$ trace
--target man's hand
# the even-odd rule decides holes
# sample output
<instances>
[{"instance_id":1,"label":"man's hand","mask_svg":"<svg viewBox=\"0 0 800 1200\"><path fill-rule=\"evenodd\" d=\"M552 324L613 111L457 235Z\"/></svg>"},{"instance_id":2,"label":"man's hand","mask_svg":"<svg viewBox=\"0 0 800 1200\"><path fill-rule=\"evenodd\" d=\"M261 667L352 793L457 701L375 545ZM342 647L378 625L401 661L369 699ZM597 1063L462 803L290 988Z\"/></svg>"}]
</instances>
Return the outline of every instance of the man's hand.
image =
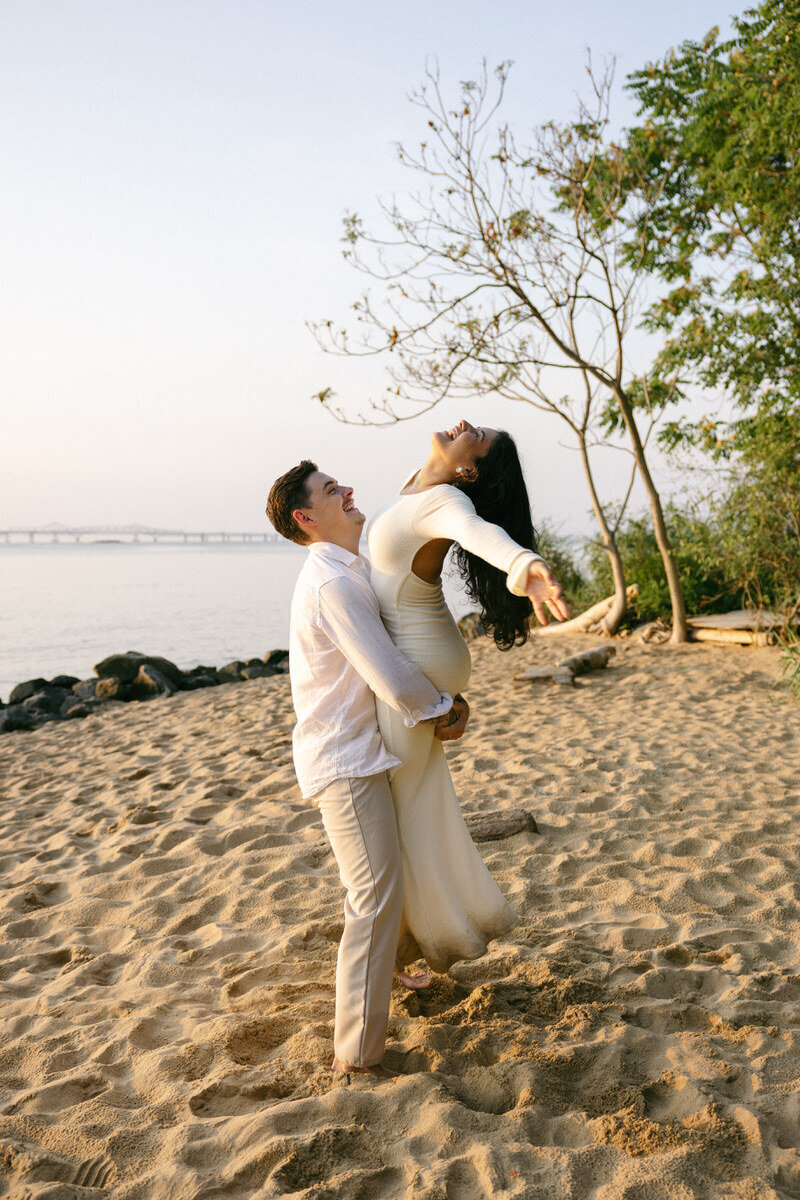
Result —
<instances>
[{"instance_id":1,"label":"man's hand","mask_svg":"<svg viewBox=\"0 0 800 1200\"><path fill-rule=\"evenodd\" d=\"M547 624L543 605L546 605L554 617L560 621L568 618L569 614L562 597L561 587L545 561L538 561L533 563L529 569L525 590L532 603L536 618L541 625Z\"/></svg>"},{"instance_id":2,"label":"man's hand","mask_svg":"<svg viewBox=\"0 0 800 1200\"><path fill-rule=\"evenodd\" d=\"M469 706L464 697L459 694L454 697L453 706L450 711L436 721L434 733L436 738L444 742L459 739L464 733L469 716Z\"/></svg>"}]
</instances>

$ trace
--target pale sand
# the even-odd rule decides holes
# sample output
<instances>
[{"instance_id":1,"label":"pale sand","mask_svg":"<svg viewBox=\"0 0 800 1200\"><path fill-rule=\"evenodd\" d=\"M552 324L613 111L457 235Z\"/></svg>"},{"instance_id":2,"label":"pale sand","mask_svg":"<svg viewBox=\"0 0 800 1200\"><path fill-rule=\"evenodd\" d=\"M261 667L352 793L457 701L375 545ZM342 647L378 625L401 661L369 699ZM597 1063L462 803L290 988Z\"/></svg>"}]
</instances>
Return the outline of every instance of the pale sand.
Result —
<instances>
[{"instance_id":1,"label":"pale sand","mask_svg":"<svg viewBox=\"0 0 800 1200\"><path fill-rule=\"evenodd\" d=\"M483 1196L550 1200L753 1200L800 1195L800 873L797 831L800 770L800 706L770 686L778 671L776 651L695 646L678 649L621 644L609 670L586 677L574 690L547 684L511 687L511 673L596 643L580 636L540 640L507 656L473 642L472 728L448 753L465 810L529 808L542 831L482 845L483 854L523 923L478 962L458 964L423 998L396 991L386 1061L406 1074L389 1084L330 1077L334 964L344 898L317 813L299 797L289 756L292 714L287 679L279 677L116 708L97 717L0 738L3 791L0 1102L2 1195L63 1200L109 1195L144 1200L289 1196L320 1200L478 1200Z\"/></svg>"}]
</instances>

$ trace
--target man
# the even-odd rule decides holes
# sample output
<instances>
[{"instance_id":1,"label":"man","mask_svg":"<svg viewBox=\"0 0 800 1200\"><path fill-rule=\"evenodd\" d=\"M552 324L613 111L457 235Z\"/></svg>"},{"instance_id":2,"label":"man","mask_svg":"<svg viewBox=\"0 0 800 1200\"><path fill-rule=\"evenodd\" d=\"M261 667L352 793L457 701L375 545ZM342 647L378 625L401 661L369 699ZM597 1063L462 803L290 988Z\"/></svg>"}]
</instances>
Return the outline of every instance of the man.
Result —
<instances>
[{"instance_id":1,"label":"man","mask_svg":"<svg viewBox=\"0 0 800 1200\"><path fill-rule=\"evenodd\" d=\"M400 762L385 749L377 725L375 695L400 712L409 726L431 719L442 741L460 736L466 722L467 702L442 693L396 649L381 621L378 602L371 588L366 560L357 552L365 517L354 504L352 491L305 460L274 482L265 511L279 534L310 549L296 585L291 610L289 666L293 700L298 719L293 736L294 763L302 794L318 807L347 892L344 929L337 960L333 1070L391 1077L395 1074L382 1065L402 907L402 876L395 814L388 779Z\"/></svg>"}]
</instances>

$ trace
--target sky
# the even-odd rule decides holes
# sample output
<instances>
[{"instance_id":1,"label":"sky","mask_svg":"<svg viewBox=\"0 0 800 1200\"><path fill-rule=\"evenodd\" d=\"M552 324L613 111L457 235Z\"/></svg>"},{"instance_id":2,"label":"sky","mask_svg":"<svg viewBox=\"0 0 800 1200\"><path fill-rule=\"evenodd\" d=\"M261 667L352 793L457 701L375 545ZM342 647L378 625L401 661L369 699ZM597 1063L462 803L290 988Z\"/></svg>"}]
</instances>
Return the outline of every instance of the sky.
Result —
<instances>
[{"instance_id":1,"label":"sky","mask_svg":"<svg viewBox=\"0 0 800 1200\"><path fill-rule=\"evenodd\" d=\"M265 529L264 505L271 480L304 457L353 487L366 513L383 504L424 459L431 432L464 416L476 423L510 429L520 446L536 518L565 533L587 532L589 503L576 454L558 423L524 406L493 398L447 402L429 415L384 430L339 424L312 396L328 385L354 414L387 384L379 359L336 359L318 349L305 323L325 318L344 321L364 282L342 258L341 221L346 210L375 214L378 197L401 197L416 185L397 160L395 145L424 139L424 119L408 98L435 57L448 95L478 72L481 61L514 60L502 115L520 135L545 120L569 120L584 84L587 47L596 62L616 58L615 118L621 125L634 117L624 75L716 24L729 31L733 0L609 0L572 0L568 6L537 0L382 3L376 0L7 0L0 11L0 406L0 529L62 524L247 531ZM618 493L628 472L627 457L605 450L597 461L604 496ZM658 462L658 480L666 492L680 485L674 471Z\"/></svg>"}]
</instances>

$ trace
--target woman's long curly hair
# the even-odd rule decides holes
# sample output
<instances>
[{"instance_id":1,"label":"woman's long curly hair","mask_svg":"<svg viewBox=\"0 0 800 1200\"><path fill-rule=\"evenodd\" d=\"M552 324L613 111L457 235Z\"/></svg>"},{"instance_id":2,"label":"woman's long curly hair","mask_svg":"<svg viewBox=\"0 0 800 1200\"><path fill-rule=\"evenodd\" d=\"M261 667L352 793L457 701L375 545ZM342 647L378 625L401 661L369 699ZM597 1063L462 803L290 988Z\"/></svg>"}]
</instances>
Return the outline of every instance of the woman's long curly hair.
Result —
<instances>
[{"instance_id":1,"label":"woman's long curly hair","mask_svg":"<svg viewBox=\"0 0 800 1200\"><path fill-rule=\"evenodd\" d=\"M459 482L458 487L469 497L481 519L502 527L514 541L524 548L537 552L537 536L532 523L529 499L515 443L507 432L499 431L486 454L475 462L477 480ZM529 618L533 608L528 598L513 595L506 587L506 574L456 543L454 547L454 557L458 572L464 580L468 595L480 604L482 625L501 651L511 649L514 645L525 643L530 635Z\"/></svg>"}]
</instances>

